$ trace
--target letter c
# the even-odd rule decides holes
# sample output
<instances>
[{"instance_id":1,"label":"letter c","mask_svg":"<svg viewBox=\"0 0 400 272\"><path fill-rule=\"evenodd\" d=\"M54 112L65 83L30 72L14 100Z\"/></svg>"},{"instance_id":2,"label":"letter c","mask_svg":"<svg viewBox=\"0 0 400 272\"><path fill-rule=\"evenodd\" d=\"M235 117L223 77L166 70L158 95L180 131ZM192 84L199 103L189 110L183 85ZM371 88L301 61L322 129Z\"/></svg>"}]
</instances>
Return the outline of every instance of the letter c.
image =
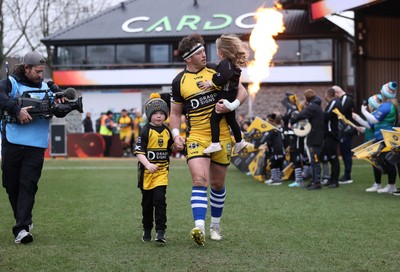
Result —
<instances>
[{"instance_id":1,"label":"letter c","mask_svg":"<svg viewBox=\"0 0 400 272\"><path fill-rule=\"evenodd\" d=\"M147 21L151 18L144 16L140 16L142 17L135 17L130 19L126 21L122 24L122 30L126 32L131 33L141 32L145 29L141 28L131 28L129 25L134 22L139 21Z\"/></svg>"}]
</instances>

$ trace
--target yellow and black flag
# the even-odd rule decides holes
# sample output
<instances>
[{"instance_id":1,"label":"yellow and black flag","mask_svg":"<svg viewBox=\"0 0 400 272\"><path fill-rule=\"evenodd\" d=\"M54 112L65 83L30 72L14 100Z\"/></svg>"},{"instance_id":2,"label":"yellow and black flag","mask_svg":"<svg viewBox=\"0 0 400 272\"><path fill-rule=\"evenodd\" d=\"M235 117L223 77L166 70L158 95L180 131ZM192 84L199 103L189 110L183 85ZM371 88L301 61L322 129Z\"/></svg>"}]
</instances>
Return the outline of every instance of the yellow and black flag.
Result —
<instances>
[{"instance_id":1,"label":"yellow and black flag","mask_svg":"<svg viewBox=\"0 0 400 272\"><path fill-rule=\"evenodd\" d=\"M248 128L247 131L247 135L246 139L250 144L247 146L236 155L233 155L231 161L240 171L247 174L251 174L253 178L259 181L263 181L268 170L268 164L265 158L267 152L265 148L259 148L262 142L266 132L277 129L277 127L266 121L256 116L255 118Z\"/></svg>"}]
</instances>

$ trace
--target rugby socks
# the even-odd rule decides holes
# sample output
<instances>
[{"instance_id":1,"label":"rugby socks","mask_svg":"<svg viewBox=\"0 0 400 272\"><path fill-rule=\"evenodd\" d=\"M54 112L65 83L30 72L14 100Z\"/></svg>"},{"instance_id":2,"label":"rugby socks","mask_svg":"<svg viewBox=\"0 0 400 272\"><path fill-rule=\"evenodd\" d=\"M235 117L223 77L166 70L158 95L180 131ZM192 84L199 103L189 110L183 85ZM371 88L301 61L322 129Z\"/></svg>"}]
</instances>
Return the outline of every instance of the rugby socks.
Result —
<instances>
[{"instance_id":1,"label":"rugby socks","mask_svg":"<svg viewBox=\"0 0 400 272\"><path fill-rule=\"evenodd\" d=\"M303 171L302 173L303 179L308 179L312 177L312 169L310 165L306 164L303 167Z\"/></svg>"},{"instance_id":2,"label":"rugby socks","mask_svg":"<svg viewBox=\"0 0 400 272\"><path fill-rule=\"evenodd\" d=\"M210 193L210 197L211 217L211 227L215 226L219 226L225 201L225 197L226 193L225 187L223 187L223 189L219 191L212 189L211 189Z\"/></svg>"},{"instance_id":3,"label":"rugby socks","mask_svg":"<svg viewBox=\"0 0 400 272\"><path fill-rule=\"evenodd\" d=\"M299 183L302 182L303 182L302 169L300 168L295 168L294 173L295 171L295 181Z\"/></svg>"},{"instance_id":4,"label":"rugby socks","mask_svg":"<svg viewBox=\"0 0 400 272\"><path fill-rule=\"evenodd\" d=\"M192 187L191 203L192 213L194 218L195 226L199 228L204 231L205 227L205 222L208 203L207 196L207 187L195 186Z\"/></svg>"},{"instance_id":5,"label":"rugby socks","mask_svg":"<svg viewBox=\"0 0 400 272\"><path fill-rule=\"evenodd\" d=\"M271 169L271 179L274 181L280 181L280 172L281 172L279 168L275 168Z\"/></svg>"}]
</instances>

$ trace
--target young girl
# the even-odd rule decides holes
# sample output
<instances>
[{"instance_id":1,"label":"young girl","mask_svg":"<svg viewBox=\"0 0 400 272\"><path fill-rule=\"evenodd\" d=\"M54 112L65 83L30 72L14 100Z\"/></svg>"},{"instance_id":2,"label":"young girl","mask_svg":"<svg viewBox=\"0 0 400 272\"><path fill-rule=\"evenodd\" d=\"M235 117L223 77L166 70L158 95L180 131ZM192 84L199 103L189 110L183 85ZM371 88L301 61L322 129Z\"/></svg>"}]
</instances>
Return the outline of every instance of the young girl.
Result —
<instances>
[{"instance_id":1,"label":"young girl","mask_svg":"<svg viewBox=\"0 0 400 272\"><path fill-rule=\"evenodd\" d=\"M352 115L353 119L361 125L361 127L357 127L357 130L362 133L364 133L364 143L374 139L374 126L367 121L361 118L358 114L353 112ZM367 103L368 111L373 114L378 109L382 102L382 94L376 94L368 98ZM381 184L382 172L374 166L373 167L374 178L375 182L372 187L366 189L366 192L376 192L381 188Z\"/></svg>"},{"instance_id":2,"label":"young girl","mask_svg":"<svg viewBox=\"0 0 400 272\"><path fill-rule=\"evenodd\" d=\"M216 100L223 104L232 111L224 114L220 114L215 111L212 112L211 121L212 143L202 152L207 154L219 151L221 150L221 145L219 141L219 135L220 133L219 124L224 116L233 133L236 143L234 147L233 153L236 154L248 144L242 137L240 126L236 121L235 110L241 103L236 98L241 71L240 67L245 66L248 56L248 52L246 44L241 41L237 36L231 35L223 35L216 40L217 55L221 61L218 65L216 72L213 76L212 81L199 82L198 85L201 90L204 90L212 87L218 90Z\"/></svg>"},{"instance_id":3,"label":"young girl","mask_svg":"<svg viewBox=\"0 0 400 272\"><path fill-rule=\"evenodd\" d=\"M268 134L266 138L266 143L268 150L268 157L265 157L270 159L270 169L271 179L264 182L265 184L272 185L282 185L282 174L283 166L285 159L285 149L283 139L284 139L282 126L281 125L281 117L274 113L267 116L267 120L278 128L267 132Z\"/></svg>"},{"instance_id":4,"label":"young girl","mask_svg":"<svg viewBox=\"0 0 400 272\"><path fill-rule=\"evenodd\" d=\"M142 242L149 242L152 238L151 233L153 226L153 213L155 216L156 242L165 243L165 234L167 218L166 215L166 191L168 183L169 163L169 159L173 142L170 130L164 123L168 116L169 109L165 101L161 99L159 94L155 93L151 94L149 102L146 103L145 110L148 122L143 127L137 140L134 154L138 159L138 186L141 190L142 194L142 217L143 231Z\"/></svg>"}]
</instances>

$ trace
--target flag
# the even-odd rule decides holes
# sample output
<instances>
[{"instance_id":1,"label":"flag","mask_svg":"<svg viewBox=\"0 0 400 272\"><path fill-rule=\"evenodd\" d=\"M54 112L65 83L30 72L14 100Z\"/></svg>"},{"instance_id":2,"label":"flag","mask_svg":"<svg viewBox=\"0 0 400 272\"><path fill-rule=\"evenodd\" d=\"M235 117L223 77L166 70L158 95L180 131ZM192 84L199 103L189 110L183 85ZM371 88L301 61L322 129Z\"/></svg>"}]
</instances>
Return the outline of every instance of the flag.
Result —
<instances>
[{"instance_id":1,"label":"flag","mask_svg":"<svg viewBox=\"0 0 400 272\"><path fill-rule=\"evenodd\" d=\"M400 132L398 131L385 130L381 129L381 130L385 144L388 147L392 148L396 147L400 145Z\"/></svg>"},{"instance_id":2,"label":"flag","mask_svg":"<svg viewBox=\"0 0 400 272\"><path fill-rule=\"evenodd\" d=\"M368 146L365 148L359 151L354 154L357 158L361 158L372 157L376 156L381 152L384 147L384 140L380 141Z\"/></svg>"},{"instance_id":3,"label":"flag","mask_svg":"<svg viewBox=\"0 0 400 272\"><path fill-rule=\"evenodd\" d=\"M259 181L264 181L267 172L269 172L268 167L268 162L265 158L268 154L265 148L259 148L264 141L265 133L274 129L277 129L277 127L270 123L264 120L259 117L255 117L255 118L248 128L246 135L246 139L250 144L240 151L239 154L232 155L231 162L243 173L247 174L251 174L253 178Z\"/></svg>"}]
</instances>

